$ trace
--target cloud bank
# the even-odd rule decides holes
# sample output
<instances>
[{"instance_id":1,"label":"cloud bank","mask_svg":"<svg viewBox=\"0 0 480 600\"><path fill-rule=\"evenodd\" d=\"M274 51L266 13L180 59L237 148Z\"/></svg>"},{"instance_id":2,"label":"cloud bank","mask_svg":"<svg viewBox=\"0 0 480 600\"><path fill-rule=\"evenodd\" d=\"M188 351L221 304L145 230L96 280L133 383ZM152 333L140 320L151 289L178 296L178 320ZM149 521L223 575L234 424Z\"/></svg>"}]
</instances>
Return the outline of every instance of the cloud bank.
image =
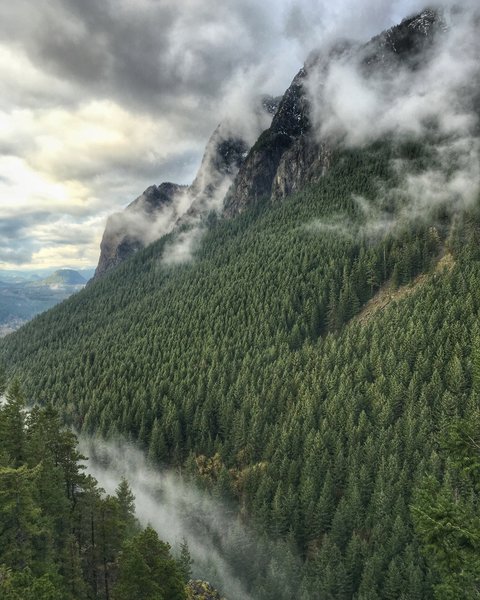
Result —
<instances>
[{"instance_id":1,"label":"cloud bank","mask_svg":"<svg viewBox=\"0 0 480 600\"><path fill-rule=\"evenodd\" d=\"M478 200L480 189L480 145L479 128L480 94L480 41L478 35L480 10L468 1L460 10L444 3L441 20L431 46L427 46L418 63L393 57L380 45L350 46L332 57L327 47L312 58L306 86L310 103L314 133L319 141L353 148L364 147L376 141L388 138L396 143L417 140L430 150L431 166L420 173L411 171L408 161L397 160L393 165L402 184L392 190L378 189L377 196L388 195L397 208L395 219L389 214L366 214L366 234L390 231L396 223L426 217L438 206L445 207L453 212L471 205ZM408 26L422 34L431 13L427 10L423 17ZM345 227L334 222L314 225L316 229L342 232ZM372 51L376 55L371 69Z\"/></svg>"},{"instance_id":2,"label":"cloud bank","mask_svg":"<svg viewBox=\"0 0 480 600\"><path fill-rule=\"evenodd\" d=\"M313 69L308 83L309 95L312 105L312 118L320 138L340 139L350 146L360 146L390 134L405 136L426 137L431 133L433 123L439 135L459 137L471 135L479 115L473 112L472 99L468 94L474 81L478 81L479 71L478 59L480 48L478 25L470 9L457 13L445 9L445 31L437 35L436 41L420 64L413 69L410 64L397 61L381 69L374 68L371 73L363 64L369 50L346 51L340 58L331 60L326 69Z\"/></svg>"}]
</instances>

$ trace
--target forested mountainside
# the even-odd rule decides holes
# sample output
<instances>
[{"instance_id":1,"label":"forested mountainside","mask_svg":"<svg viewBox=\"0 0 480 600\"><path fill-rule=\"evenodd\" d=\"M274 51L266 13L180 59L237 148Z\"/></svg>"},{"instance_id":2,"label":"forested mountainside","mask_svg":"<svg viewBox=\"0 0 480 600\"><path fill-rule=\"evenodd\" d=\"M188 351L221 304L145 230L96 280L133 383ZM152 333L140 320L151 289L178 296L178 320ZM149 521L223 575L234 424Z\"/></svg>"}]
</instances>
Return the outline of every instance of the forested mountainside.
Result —
<instances>
[{"instance_id":1,"label":"forested mountainside","mask_svg":"<svg viewBox=\"0 0 480 600\"><path fill-rule=\"evenodd\" d=\"M381 599L478 598L480 583L478 420L480 384L480 332L478 328L480 269L480 209L474 146L449 145L444 131L433 121L424 136L387 134L363 144L329 144L328 165L282 201L269 190L243 185L249 169L260 176L265 166L271 187L281 156L268 153L269 132L252 148L227 198L225 214L211 213L204 223L205 233L191 261L175 264L165 260L166 253L189 228L187 224L140 251L80 293L2 341L1 356L10 371L22 376L29 399L53 403L68 422L85 434L98 433L108 439L122 436L138 444L159 468L178 468L235 505L239 517L270 539L289 542L284 564L277 566L291 585L258 586L253 578L243 582L252 599ZM404 38L389 34L379 40L402 40L401 51L410 47ZM428 15L406 22L428 26ZM265 165L258 152L270 155L273 162Z\"/></svg>"},{"instance_id":2,"label":"forested mountainside","mask_svg":"<svg viewBox=\"0 0 480 600\"><path fill-rule=\"evenodd\" d=\"M273 536L284 536L291 530L310 570L302 591L312 599L319 586L334 597L388 598L403 589L409 598L430 598L432 581L413 532L410 510L413 491L427 472L444 473L437 447L442 426L457 415L472 419L478 404L472 384L472 347L479 307L479 219L477 207L462 215L439 214L435 225L408 223L408 227L373 243L364 229L367 221L351 192L374 199L379 177L395 182L388 166L391 153L415 154L415 147L391 148L383 144L368 151L339 153L330 172L313 188L278 205L259 207L231 221L213 222L195 262L181 267L162 267L163 239L147 248L99 282L4 340L1 353L24 379L29 396L42 402L52 400L69 422L85 432L97 431L108 437L120 432L138 442L159 465L186 465L194 473L218 454L206 477L240 502L243 514ZM375 309L375 298L383 286L390 286L391 304ZM349 222L350 230L342 232L337 225Z\"/></svg>"}]
</instances>

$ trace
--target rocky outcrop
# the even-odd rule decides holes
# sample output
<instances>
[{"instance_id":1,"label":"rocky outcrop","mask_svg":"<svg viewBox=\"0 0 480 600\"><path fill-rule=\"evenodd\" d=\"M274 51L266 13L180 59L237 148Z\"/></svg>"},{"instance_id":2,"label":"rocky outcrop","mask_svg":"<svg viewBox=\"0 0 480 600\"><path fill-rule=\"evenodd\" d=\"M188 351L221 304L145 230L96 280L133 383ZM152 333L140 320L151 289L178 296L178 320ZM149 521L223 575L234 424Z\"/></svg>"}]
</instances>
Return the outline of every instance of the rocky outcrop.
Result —
<instances>
[{"instance_id":1,"label":"rocky outcrop","mask_svg":"<svg viewBox=\"0 0 480 600\"><path fill-rule=\"evenodd\" d=\"M331 160L331 150L327 144L319 144L314 140L312 136L305 136L297 139L293 144L282 156L277 168L272 185L271 195L271 199L275 201L281 200L292 194L297 192L306 186L317 181L323 176L330 166Z\"/></svg>"},{"instance_id":2,"label":"rocky outcrop","mask_svg":"<svg viewBox=\"0 0 480 600\"><path fill-rule=\"evenodd\" d=\"M320 142L313 135L308 95L308 79L313 73L320 78L325 74L333 60L349 58L359 63L366 76L382 69L392 69L396 61L401 61L414 70L420 60L425 60L425 51L432 43L437 32L445 30L445 23L440 13L432 10L427 10L414 17L406 19L399 25L388 30L362 46L346 41L338 42L326 52L312 54L294 79L284 96L268 130L264 131L250 151L225 199L224 211L226 216L234 216L261 199L279 200L301 189L321 177L329 167L332 154L327 140Z\"/></svg>"},{"instance_id":3,"label":"rocky outcrop","mask_svg":"<svg viewBox=\"0 0 480 600\"><path fill-rule=\"evenodd\" d=\"M209 583L201 580L190 580L186 587L187 596L188 600L225 600L218 591L213 588Z\"/></svg>"},{"instance_id":4,"label":"rocky outcrop","mask_svg":"<svg viewBox=\"0 0 480 600\"><path fill-rule=\"evenodd\" d=\"M220 124L214 132L207 144L200 168L189 190L191 201L190 207L186 214L188 216L196 216L212 209L221 209L224 197L246 156L250 146L239 136L230 134L228 125Z\"/></svg>"},{"instance_id":5,"label":"rocky outcrop","mask_svg":"<svg viewBox=\"0 0 480 600\"><path fill-rule=\"evenodd\" d=\"M163 183L158 186L151 186L122 212L113 214L108 218L100 249L100 256L94 279L97 279L127 259L136 252L172 230L175 225L180 224L209 210L221 208L222 201L248 151L248 146L245 141L238 137L230 136L226 125L219 125L209 140L197 175L191 186L181 186L170 183Z\"/></svg>"},{"instance_id":6,"label":"rocky outcrop","mask_svg":"<svg viewBox=\"0 0 480 600\"><path fill-rule=\"evenodd\" d=\"M412 17L404 19L399 25L393 27L370 40L361 50L363 54L363 62L370 70L377 69L396 61L408 61L412 68L418 66L419 61L425 61L425 51L432 46L436 33L446 31L446 24L441 12L436 10L428 9Z\"/></svg>"},{"instance_id":7,"label":"rocky outcrop","mask_svg":"<svg viewBox=\"0 0 480 600\"><path fill-rule=\"evenodd\" d=\"M382 72L394 72L397 64L414 69L425 59L437 33L445 30L445 23L440 11L426 10L377 36L364 45L344 41L338 42L326 51L313 53L298 73L281 99L263 97L252 115L274 115L270 125L260 136L251 148L235 122L225 122L218 126L208 142L197 176L189 188L168 184L149 188L123 212L109 218L101 247L101 255L95 277L99 277L139 250L176 226L192 222L213 210L220 211L227 217L236 215L261 199L278 201L316 181L329 169L332 159L331 140L319 140L313 129L309 96L311 75L323 82L333 60L352 61L367 78ZM317 126L318 111L314 114ZM257 126L263 119L258 118Z\"/></svg>"},{"instance_id":8,"label":"rocky outcrop","mask_svg":"<svg viewBox=\"0 0 480 600\"><path fill-rule=\"evenodd\" d=\"M225 199L224 210L226 216L231 216L242 211L246 207L259 198L271 195L273 182L283 155L288 151L296 140L309 131L310 125L306 95L304 88L305 69L301 69L297 75L283 97L273 118L270 128L264 131L250 151Z\"/></svg>"}]
</instances>

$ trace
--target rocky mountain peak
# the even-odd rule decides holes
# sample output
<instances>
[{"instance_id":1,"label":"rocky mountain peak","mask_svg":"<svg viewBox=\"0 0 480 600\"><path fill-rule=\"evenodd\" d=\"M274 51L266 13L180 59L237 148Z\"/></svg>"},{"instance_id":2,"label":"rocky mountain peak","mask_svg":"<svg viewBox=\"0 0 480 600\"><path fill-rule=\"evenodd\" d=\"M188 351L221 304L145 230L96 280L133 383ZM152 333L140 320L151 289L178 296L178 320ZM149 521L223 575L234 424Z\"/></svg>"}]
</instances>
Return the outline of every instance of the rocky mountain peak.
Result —
<instances>
[{"instance_id":1,"label":"rocky mountain peak","mask_svg":"<svg viewBox=\"0 0 480 600\"><path fill-rule=\"evenodd\" d=\"M249 153L225 200L224 212L228 216L233 216L261 198L269 198L273 201L283 198L322 176L329 167L331 154L327 141L321 143L312 135L310 109L306 84L310 75L314 72L320 77L325 74L333 61L338 59L357 61L363 64L366 74L393 67L396 61L405 61L413 70L424 57L426 48L433 43L436 34L447 29L441 12L431 9L426 9L415 16L405 19L398 25L373 38L366 44L362 45L346 40L338 41L327 50L312 52L305 64L296 75L281 101L269 129L263 132Z\"/></svg>"},{"instance_id":2,"label":"rocky mountain peak","mask_svg":"<svg viewBox=\"0 0 480 600\"><path fill-rule=\"evenodd\" d=\"M127 208L127 210L141 210L150 214L155 212L160 208L171 203L176 193L184 187L170 182L165 182L158 185L154 185L150 186L144 191L142 195L132 202Z\"/></svg>"},{"instance_id":3,"label":"rocky mountain peak","mask_svg":"<svg viewBox=\"0 0 480 600\"><path fill-rule=\"evenodd\" d=\"M417 62L424 60L425 50L433 44L435 37L438 32L446 30L446 24L442 12L434 9L426 9L419 14L406 18L399 24L387 30L376 36L362 48L364 64L376 68L391 63L396 60L408 60L413 68Z\"/></svg>"},{"instance_id":4,"label":"rocky mountain peak","mask_svg":"<svg viewBox=\"0 0 480 600\"><path fill-rule=\"evenodd\" d=\"M156 222L160 214L164 215L164 225L167 229L178 218L174 204L174 199L185 191L186 187L171 183L163 183L159 186L155 185L150 186L122 212L112 214L108 219L101 243L99 262L95 272L94 279L98 279L106 273L152 241L156 230Z\"/></svg>"},{"instance_id":5,"label":"rocky mountain peak","mask_svg":"<svg viewBox=\"0 0 480 600\"><path fill-rule=\"evenodd\" d=\"M150 187L123 212L110 217L101 246L101 256L95 277L100 276L139 249L150 243L173 228L212 210L222 211L226 217L233 216L261 198L278 201L323 176L330 166L332 153L329 140L319 141L312 130L308 83L311 75L321 78L326 75L333 61L353 61L367 76L396 68L399 61L413 70L426 56L425 52L433 43L438 32L445 31L446 25L442 12L428 8L378 35L363 45L342 39L328 48L311 54L281 98L264 97L259 99L253 114L273 116L270 125L260 136L252 148L235 120L223 122L217 127L207 144L199 170L192 184L187 188L170 183Z\"/></svg>"}]
</instances>

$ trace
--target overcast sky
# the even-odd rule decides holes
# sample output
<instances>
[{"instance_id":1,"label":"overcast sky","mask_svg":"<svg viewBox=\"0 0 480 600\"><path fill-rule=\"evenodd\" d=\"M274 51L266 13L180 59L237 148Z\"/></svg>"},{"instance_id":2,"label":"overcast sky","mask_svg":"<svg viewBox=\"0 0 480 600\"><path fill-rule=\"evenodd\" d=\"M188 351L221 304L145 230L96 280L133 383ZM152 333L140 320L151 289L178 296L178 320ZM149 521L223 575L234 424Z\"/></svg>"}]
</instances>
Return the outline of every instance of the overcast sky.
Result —
<instances>
[{"instance_id":1,"label":"overcast sky","mask_svg":"<svg viewBox=\"0 0 480 600\"><path fill-rule=\"evenodd\" d=\"M0 4L0 268L88 267L96 264L106 215L124 207L149 185L166 181L188 183L192 180L209 135L224 115L240 110L244 98L253 93L282 94L311 49L341 35L365 40L423 6L418 0L230 0L17 0Z\"/></svg>"}]
</instances>

